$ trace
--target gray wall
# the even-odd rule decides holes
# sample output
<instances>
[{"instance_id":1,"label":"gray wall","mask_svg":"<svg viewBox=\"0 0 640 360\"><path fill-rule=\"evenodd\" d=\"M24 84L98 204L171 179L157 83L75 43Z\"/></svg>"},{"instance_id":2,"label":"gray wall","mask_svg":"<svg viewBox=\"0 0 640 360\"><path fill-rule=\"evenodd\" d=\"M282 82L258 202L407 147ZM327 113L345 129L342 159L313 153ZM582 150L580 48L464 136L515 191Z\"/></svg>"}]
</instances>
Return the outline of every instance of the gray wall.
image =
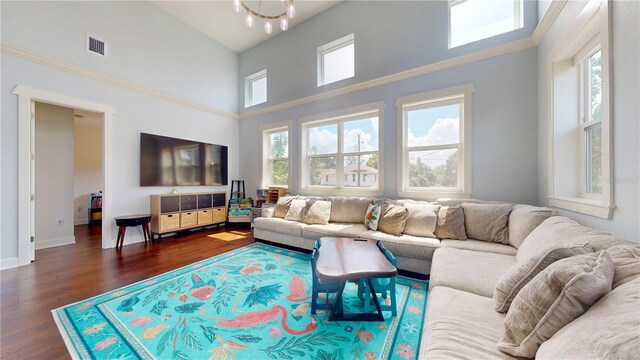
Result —
<instances>
[{"instance_id":1,"label":"gray wall","mask_svg":"<svg viewBox=\"0 0 640 360\"><path fill-rule=\"evenodd\" d=\"M240 176L247 181L247 188L251 195L260 184L261 140L261 125L293 119L290 143L292 150L292 179L290 191L297 194L300 171L300 128L296 122L299 117L381 100L385 102L383 132L384 154L384 197L397 198L397 124L395 103L396 97L468 83L474 84L472 119L472 190L474 198L501 200L533 204L537 203L537 134L537 61L535 48L521 51L324 100L241 120ZM327 90L316 86L316 47L346 34L355 33L356 53L356 78L329 85L328 89L368 80L529 36L537 20L535 3L527 2L524 29L450 50L447 49L447 8L445 2L346 2L330 9L313 19L241 55L240 59L241 83L244 76L266 67L269 78L269 106ZM279 54L286 54L287 60L283 61ZM245 113L250 115L253 107Z\"/></svg>"},{"instance_id":2,"label":"gray wall","mask_svg":"<svg viewBox=\"0 0 640 360\"><path fill-rule=\"evenodd\" d=\"M148 2L3 2L1 6L1 42L46 56L137 83L227 111L235 112L237 108L237 55ZM170 192L170 187L139 187L139 132L146 132L225 145L229 146L229 179L238 177L238 121L71 73L3 52L0 58L2 78L0 84L1 120L1 226L0 259L9 259L17 256L18 128L17 97L11 93L18 84L113 106L116 112L113 121L113 152L105 155L113 158L113 198L112 215L119 215L149 212L149 194ZM86 33L92 34L108 42L108 57L99 58L85 50ZM178 191L224 191L229 187L182 187ZM132 232L127 235L127 242L142 240L141 235ZM112 239L116 237L115 224L106 224L111 227Z\"/></svg>"},{"instance_id":3,"label":"gray wall","mask_svg":"<svg viewBox=\"0 0 640 360\"><path fill-rule=\"evenodd\" d=\"M610 3L612 11L612 46L613 96L612 101L613 111L612 124L613 184L615 209L611 221L569 211L558 209L563 215L568 216L585 225L614 232L635 241L640 241L640 165L639 161L640 147L640 75L638 63L640 56L640 3L636 1L616 1ZM557 41L575 18L584 4L577 2L568 2L540 45L538 49L539 74L538 81L539 114L538 157L538 186L539 204L547 205L548 185L548 116L548 78L547 56Z\"/></svg>"}]
</instances>

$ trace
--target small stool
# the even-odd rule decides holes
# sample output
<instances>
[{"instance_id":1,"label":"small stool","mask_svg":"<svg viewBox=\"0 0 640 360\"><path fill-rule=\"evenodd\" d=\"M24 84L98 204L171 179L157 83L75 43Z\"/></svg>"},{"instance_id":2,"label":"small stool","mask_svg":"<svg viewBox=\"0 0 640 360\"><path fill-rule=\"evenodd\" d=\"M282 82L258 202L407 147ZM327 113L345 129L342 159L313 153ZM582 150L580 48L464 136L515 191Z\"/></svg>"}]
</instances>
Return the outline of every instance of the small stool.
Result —
<instances>
[{"instance_id":1,"label":"small stool","mask_svg":"<svg viewBox=\"0 0 640 360\"><path fill-rule=\"evenodd\" d=\"M145 237L145 245L150 237L152 239L150 232L149 223L151 220L151 215L147 214L141 214L137 215L131 215L115 217L116 224L119 228L118 233L116 244L116 250L120 249L121 251L124 242L124 238L126 230L126 227L133 227L142 226L144 236Z\"/></svg>"}]
</instances>

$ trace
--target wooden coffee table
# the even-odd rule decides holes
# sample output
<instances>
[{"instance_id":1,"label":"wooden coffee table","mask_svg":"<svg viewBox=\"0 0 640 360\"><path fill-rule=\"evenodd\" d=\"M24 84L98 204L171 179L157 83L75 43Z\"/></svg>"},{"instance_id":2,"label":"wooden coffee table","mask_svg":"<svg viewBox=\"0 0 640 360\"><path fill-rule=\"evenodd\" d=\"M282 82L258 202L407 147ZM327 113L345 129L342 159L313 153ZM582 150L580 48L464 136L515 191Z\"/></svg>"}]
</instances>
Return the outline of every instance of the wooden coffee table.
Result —
<instances>
[{"instance_id":1,"label":"wooden coffee table","mask_svg":"<svg viewBox=\"0 0 640 360\"><path fill-rule=\"evenodd\" d=\"M323 237L320 241L320 246L316 268L318 278L321 283L339 283L339 288L331 312L329 320L334 321L384 321L379 301L370 278L388 278L397 276L397 268L390 263L378 247L375 240L345 238ZM353 280L365 279L370 290L377 312L376 314L344 314L342 298L343 291L347 281L355 281Z\"/></svg>"}]
</instances>

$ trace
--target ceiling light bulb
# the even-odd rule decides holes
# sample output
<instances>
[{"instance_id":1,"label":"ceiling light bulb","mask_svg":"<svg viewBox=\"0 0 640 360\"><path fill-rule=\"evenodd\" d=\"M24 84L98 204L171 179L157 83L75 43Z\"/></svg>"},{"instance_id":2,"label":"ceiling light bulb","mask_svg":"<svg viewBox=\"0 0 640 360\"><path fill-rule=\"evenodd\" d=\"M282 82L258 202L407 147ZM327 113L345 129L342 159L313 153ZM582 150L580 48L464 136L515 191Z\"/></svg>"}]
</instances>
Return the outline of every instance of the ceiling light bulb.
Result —
<instances>
[{"instance_id":1,"label":"ceiling light bulb","mask_svg":"<svg viewBox=\"0 0 640 360\"><path fill-rule=\"evenodd\" d=\"M247 13L246 18L246 25L251 28L252 27L253 27L254 20L252 15L253 14Z\"/></svg>"},{"instance_id":2,"label":"ceiling light bulb","mask_svg":"<svg viewBox=\"0 0 640 360\"><path fill-rule=\"evenodd\" d=\"M272 24L270 20L266 20L265 23L264 29L267 34L271 34L272 32Z\"/></svg>"},{"instance_id":3,"label":"ceiling light bulb","mask_svg":"<svg viewBox=\"0 0 640 360\"><path fill-rule=\"evenodd\" d=\"M241 4L240 5L240 0L234 0L233 3L233 5L235 12L239 13L240 12L240 8Z\"/></svg>"},{"instance_id":4,"label":"ceiling light bulb","mask_svg":"<svg viewBox=\"0 0 640 360\"><path fill-rule=\"evenodd\" d=\"M286 31L288 28L288 21L286 17L282 17L280 23L280 27L282 31Z\"/></svg>"},{"instance_id":5,"label":"ceiling light bulb","mask_svg":"<svg viewBox=\"0 0 640 360\"><path fill-rule=\"evenodd\" d=\"M293 4L294 3L291 3L288 8L287 13L288 17L292 19L295 17L295 8Z\"/></svg>"}]
</instances>

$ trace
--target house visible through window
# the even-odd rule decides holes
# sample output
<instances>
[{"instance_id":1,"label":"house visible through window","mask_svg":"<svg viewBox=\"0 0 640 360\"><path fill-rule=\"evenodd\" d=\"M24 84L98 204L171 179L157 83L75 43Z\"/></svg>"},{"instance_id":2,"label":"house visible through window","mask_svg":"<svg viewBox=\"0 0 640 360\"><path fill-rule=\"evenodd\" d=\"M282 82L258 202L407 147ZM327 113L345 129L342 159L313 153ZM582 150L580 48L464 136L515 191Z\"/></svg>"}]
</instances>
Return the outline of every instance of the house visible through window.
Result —
<instances>
[{"instance_id":1,"label":"house visible through window","mask_svg":"<svg viewBox=\"0 0 640 360\"><path fill-rule=\"evenodd\" d=\"M289 160L289 132L288 127L265 130L263 136L264 140L264 152L263 179L262 184L266 187L271 185L288 186L289 182L289 171L290 167Z\"/></svg>"},{"instance_id":2,"label":"house visible through window","mask_svg":"<svg viewBox=\"0 0 640 360\"><path fill-rule=\"evenodd\" d=\"M266 102L267 100L267 73L266 69L249 76L245 79L245 107L249 107L255 105Z\"/></svg>"},{"instance_id":3,"label":"house visible through window","mask_svg":"<svg viewBox=\"0 0 640 360\"><path fill-rule=\"evenodd\" d=\"M355 54L354 33L319 47L317 51L318 73L318 86L329 84L344 79L353 77L355 73Z\"/></svg>"},{"instance_id":4,"label":"house visible through window","mask_svg":"<svg viewBox=\"0 0 640 360\"><path fill-rule=\"evenodd\" d=\"M449 47L451 48L491 37L523 27L523 0L502 0L498 1L476 0L449 0Z\"/></svg>"}]
</instances>

